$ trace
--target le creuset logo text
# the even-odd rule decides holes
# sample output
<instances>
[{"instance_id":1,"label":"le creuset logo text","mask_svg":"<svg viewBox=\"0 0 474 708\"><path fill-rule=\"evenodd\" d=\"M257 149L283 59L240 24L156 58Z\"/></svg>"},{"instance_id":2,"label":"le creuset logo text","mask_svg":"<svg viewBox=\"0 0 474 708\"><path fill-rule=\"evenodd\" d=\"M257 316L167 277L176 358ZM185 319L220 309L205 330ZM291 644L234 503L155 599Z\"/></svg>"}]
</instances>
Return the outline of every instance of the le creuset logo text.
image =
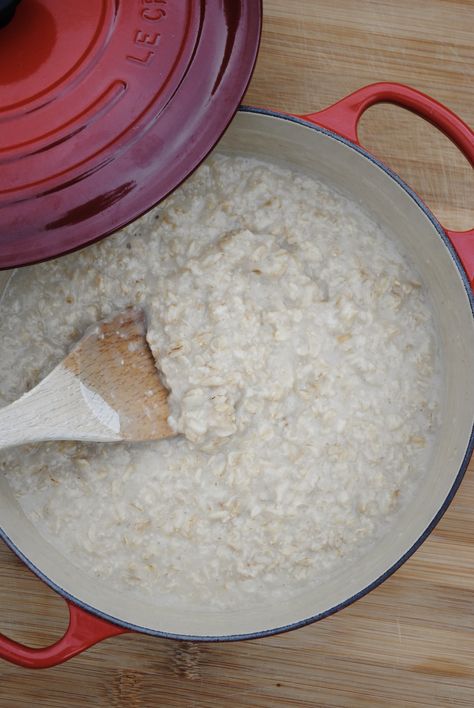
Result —
<instances>
[{"instance_id":1,"label":"le creuset logo text","mask_svg":"<svg viewBox=\"0 0 474 708\"><path fill-rule=\"evenodd\" d=\"M134 30L133 41L135 46L133 53L127 55L127 60L131 62L146 65L150 64L153 60L160 41L160 33L150 27L165 18L167 13L168 0L142 0L139 12L139 19L145 25Z\"/></svg>"}]
</instances>

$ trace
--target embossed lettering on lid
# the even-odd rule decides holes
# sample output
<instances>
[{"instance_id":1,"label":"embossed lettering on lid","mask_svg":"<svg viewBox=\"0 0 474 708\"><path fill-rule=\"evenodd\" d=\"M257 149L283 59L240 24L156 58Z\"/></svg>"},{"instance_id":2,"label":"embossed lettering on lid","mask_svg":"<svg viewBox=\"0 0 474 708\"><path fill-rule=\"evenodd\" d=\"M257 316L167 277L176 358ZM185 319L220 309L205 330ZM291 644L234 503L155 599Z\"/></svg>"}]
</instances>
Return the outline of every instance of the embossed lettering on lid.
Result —
<instances>
[{"instance_id":1,"label":"embossed lettering on lid","mask_svg":"<svg viewBox=\"0 0 474 708\"><path fill-rule=\"evenodd\" d=\"M22 0L12 20L0 32L0 267L19 265L47 258L78 248L119 228L153 206L188 175L217 141L236 109L250 77L258 48L261 8L256 0L95 0L67 3L57 0Z\"/></svg>"}]
</instances>

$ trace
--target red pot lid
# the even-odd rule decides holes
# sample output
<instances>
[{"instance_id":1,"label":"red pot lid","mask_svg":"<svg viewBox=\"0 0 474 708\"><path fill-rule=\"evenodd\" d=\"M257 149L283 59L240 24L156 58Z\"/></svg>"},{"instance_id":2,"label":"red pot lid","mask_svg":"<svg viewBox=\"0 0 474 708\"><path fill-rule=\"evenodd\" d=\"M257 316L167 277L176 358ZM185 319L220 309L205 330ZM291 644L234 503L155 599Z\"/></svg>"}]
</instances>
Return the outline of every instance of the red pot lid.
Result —
<instances>
[{"instance_id":1,"label":"red pot lid","mask_svg":"<svg viewBox=\"0 0 474 708\"><path fill-rule=\"evenodd\" d=\"M68 3L60 0L21 0L13 18L0 32L0 268L22 265L57 256L90 243L122 227L152 207L184 180L216 143L233 116L250 79L258 49L261 21L261 0L82 0Z\"/></svg>"}]
</instances>

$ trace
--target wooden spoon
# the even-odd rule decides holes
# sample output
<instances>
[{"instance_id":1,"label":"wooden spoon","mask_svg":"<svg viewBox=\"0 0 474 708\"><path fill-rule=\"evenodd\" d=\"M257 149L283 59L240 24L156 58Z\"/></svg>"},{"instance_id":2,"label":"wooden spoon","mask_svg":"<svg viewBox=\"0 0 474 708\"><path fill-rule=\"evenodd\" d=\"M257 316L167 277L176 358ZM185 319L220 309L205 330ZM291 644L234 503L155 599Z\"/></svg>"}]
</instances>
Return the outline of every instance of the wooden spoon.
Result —
<instances>
[{"instance_id":1,"label":"wooden spoon","mask_svg":"<svg viewBox=\"0 0 474 708\"><path fill-rule=\"evenodd\" d=\"M175 435L168 425L168 392L162 383L146 339L145 317L142 310L129 308L109 321L99 323L86 333L65 359L37 386L10 405L0 410L0 448L43 440L72 440L108 442L124 440L133 441L155 440Z\"/></svg>"}]
</instances>

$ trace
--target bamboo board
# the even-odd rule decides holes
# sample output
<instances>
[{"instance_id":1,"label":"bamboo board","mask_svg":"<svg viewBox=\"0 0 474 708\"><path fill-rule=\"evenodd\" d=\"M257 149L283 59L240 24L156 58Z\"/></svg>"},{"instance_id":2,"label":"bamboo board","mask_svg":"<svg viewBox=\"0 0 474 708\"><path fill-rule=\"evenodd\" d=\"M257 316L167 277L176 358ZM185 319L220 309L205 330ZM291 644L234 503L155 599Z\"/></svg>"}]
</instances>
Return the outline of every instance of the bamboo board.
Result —
<instances>
[{"instance_id":1,"label":"bamboo board","mask_svg":"<svg viewBox=\"0 0 474 708\"><path fill-rule=\"evenodd\" d=\"M351 708L367 706L474 706L474 470L472 466L451 508L428 541L406 565L377 590L340 613L317 624L285 635L245 643L197 646L132 635L111 639L58 668L35 673L0 662L0 707L90 708L203 707L344 706ZM405 82L436 97L474 126L474 0L264 0L265 22L261 53L246 102L293 112L316 111L364 84L385 79ZM422 121L397 108L383 106L371 109L364 119L360 133L363 143L384 159L420 193L447 227L461 229L473 226L474 178L471 168L450 143ZM54 641L66 627L66 611L62 601L26 570L8 549L0 547L0 631L36 647Z\"/></svg>"}]
</instances>

